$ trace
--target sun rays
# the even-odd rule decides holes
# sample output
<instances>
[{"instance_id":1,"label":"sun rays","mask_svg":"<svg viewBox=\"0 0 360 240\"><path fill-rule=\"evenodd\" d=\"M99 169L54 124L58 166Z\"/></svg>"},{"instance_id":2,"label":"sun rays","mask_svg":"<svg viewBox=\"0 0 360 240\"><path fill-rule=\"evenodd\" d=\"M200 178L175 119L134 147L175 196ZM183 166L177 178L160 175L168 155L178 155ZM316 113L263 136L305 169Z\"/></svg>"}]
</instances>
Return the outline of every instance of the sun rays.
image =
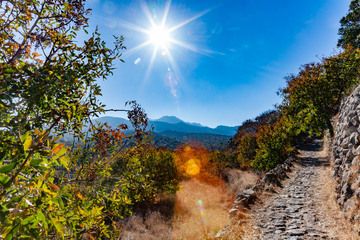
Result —
<instances>
[{"instance_id":1,"label":"sun rays","mask_svg":"<svg viewBox=\"0 0 360 240\"><path fill-rule=\"evenodd\" d=\"M126 54L132 54L146 48L152 48L152 51L145 75L144 82L150 77L155 61L159 55L166 58L168 65L165 71L169 73L171 71L171 79L167 79L167 82L171 81L175 81L174 83L170 83L171 93L176 98L176 89L174 89L178 84L180 73L175 59L172 53L172 51L175 47L188 50L197 53L203 54L201 50L197 47L188 42L186 42L175 37L176 31L183 28L209 12L210 8L199 13L176 24L169 26L168 21L169 14L171 7L171 1L167 1L164 7L161 18L159 19L154 16L145 2L141 6L143 11L147 19L147 27L144 27L128 22L120 24L130 30L142 34L146 40L134 47L128 50Z\"/></svg>"}]
</instances>

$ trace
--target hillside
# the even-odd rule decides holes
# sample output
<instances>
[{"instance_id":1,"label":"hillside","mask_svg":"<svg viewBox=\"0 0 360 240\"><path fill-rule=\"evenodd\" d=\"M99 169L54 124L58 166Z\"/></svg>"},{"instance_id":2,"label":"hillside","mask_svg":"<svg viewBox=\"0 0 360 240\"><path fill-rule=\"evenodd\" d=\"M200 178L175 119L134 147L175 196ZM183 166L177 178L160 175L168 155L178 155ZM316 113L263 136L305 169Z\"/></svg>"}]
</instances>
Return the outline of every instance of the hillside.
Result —
<instances>
[{"instance_id":1,"label":"hillside","mask_svg":"<svg viewBox=\"0 0 360 240\"><path fill-rule=\"evenodd\" d=\"M158 119L150 120L149 127L153 128L153 132L159 133L167 131L173 131L185 133L199 133L214 134L228 136L233 136L237 130L237 126L232 127L230 126L225 126L221 125L214 128L207 127L202 125L198 123L192 123L186 122L174 116L165 116ZM132 126L128 120L120 117L114 117L106 116L95 119L95 121L102 123L107 123L112 127L116 127L121 124L127 124L132 131Z\"/></svg>"}]
</instances>

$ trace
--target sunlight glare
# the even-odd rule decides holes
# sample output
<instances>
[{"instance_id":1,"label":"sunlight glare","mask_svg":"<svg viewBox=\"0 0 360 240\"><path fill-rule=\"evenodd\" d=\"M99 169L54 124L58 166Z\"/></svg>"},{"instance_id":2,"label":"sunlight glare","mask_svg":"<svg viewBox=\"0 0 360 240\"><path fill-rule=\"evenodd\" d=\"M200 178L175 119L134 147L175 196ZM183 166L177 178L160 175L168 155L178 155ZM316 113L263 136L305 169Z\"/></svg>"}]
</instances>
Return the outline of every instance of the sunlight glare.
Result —
<instances>
[{"instance_id":1,"label":"sunlight glare","mask_svg":"<svg viewBox=\"0 0 360 240\"><path fill-rule=\"evenodd\" d=\"M141 4L142 9L148 21L148 27L146 28L137 25L133 23L126 22L120 23L122 27L144 34L146 38L146 40L132 48L128 49L127 54L129 55L152 44L153 49L145 75L144 82L148 79L152 71L155 62L158 55L160 55L165 58L171 68L176 79L180 79L180 72L173 55L172 54L173 47L179 47L194 52L203 54L202 50L195 46L176 38L177 36L176 31L188 25L204 15L211 11L211 9L207 9L175 25L168 25L168 17L171 6L171 0L167 0L165 5L162 17L157 18L153 11L151 11L146 3ZM171 84L172 95L176 97L176 84ZM140 61L135 60L134 64L137 65Z\"/></svg>"},{"instance_id":2,"label":"sunlight glare","mask_svg":"<svg viewBox=\"0 0 360 240\"><path fill-rule=\"evenodd\" d=\"M148 32L150 42L156 47L158 47L162 49L166 49L168 48L171 41L170 33L168 29L166 27L162 26L154 26L149 30L149 34Z\"/></svg>"}]
</instances>

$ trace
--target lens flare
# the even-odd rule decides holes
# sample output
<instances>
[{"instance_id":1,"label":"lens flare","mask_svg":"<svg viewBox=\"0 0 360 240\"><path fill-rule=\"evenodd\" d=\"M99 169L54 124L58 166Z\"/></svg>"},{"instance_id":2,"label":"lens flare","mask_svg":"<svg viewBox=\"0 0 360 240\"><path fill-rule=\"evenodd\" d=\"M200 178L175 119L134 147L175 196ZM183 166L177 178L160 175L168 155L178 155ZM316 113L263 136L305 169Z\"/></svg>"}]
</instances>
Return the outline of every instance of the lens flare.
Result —
<instances>
[{"instance_id":1,"label":"lens flare","mask_svg":"<svg viewBox=\"0 0 360 240\"><path fill-rule=\"evenodd\" d=\"M187 175L191 176L195 176L199 174L200 172L200 164L199 160L193 159L189 159L185 164L185 171Z\"/></svg>"},{"instance_id":2,"label":"lens flare","mask_svg":"<svg viewBox=\"0 0 360 240\"><path fill-rule=\"evenodd\" d=\"M177 148L174 153L175 162L179 173L182 178L179 189L176 194L176 199L174 209L174 214L172 228L172 239L213 239L213 236L225 225L229 223L229 216L227 210L233 202L232 196L227 190L224 181L212 172L213 166L209 160L211 156L207 149L199 143L193 141Z\"/></svg>"},{"instance_id":3,"label":"lens flare","mask_svg":"<svg viewBox=\"0 0 360 240\"><path fill-rule=\"evenodd\" d=\"M206 149L200 145L192 144L192 145L188 144L180 147L175 151L175 159L176 165L179 171L179 173L185 177L191 177L199 178L206 169L208 162L208 153Z\"/></svg>"}]
</instances>

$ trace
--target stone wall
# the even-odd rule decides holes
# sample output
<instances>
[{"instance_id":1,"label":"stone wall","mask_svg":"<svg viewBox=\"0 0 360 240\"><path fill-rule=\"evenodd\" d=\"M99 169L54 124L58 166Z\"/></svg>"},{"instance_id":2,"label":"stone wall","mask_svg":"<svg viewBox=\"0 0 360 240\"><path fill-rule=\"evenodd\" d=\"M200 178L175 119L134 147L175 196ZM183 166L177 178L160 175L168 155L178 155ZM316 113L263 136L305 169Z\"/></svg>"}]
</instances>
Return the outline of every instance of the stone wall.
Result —
<instances>
[{"instance_id":1,"label":"stone wall","mask_svg":"<svg viewBox=\"0 0 360 240\"><path fill-rule=\"evenodd\" d=\"M252 204L254 204L257 198L265 191L270 192L274 192L274 188L278 187L282 187L282 183L281 183L284 179L288 178L287 173L290 172L294 162L297 160L295 156L291 156L281 164L278 165L273 169L269 171L260 179L259 179L255 185L240 192L237 195L232 208L229 212L231 216L236 216L236 213L244 208L250 209Z\"/></svg>"},{"instance_id":2,"label":"stone wall","mask_svg":"<svg viewBox=\"0 0 360 240\"><path fill-rule=\"evenodd\" d=\"M216 234L215 239L237 239L229 236L238 235L237 230L233 231L232 226L240 226L244 223L242 218L244 210L251 209L252 206L261 195L265 192L274 192L274 189L278 187L282 187L282 181L288 178L287 173L292 171L294 164L297 160L297 157L291 156L281 164L277 165L275 168L269 171L252 186L238 193L236 197L232 207L229 212L231 220L231 224L227 225Z\"/></svg>"},{"instance_id":3,"label":"stone wall","mask_svg":"<svg viewBox=\"0 0 360 240\"><path fill-rule=\"evenodd\" d=\"M346 217L354 224L354 230L360 234L360 85L352 93L352 94L344 99L341 104L339 113L335 125L335 132L332 147L332 158L334 165L334 176L336 179L337 185L336 189L337 201L341 208L345 213Z\"/></svg>"}]
</instances>

